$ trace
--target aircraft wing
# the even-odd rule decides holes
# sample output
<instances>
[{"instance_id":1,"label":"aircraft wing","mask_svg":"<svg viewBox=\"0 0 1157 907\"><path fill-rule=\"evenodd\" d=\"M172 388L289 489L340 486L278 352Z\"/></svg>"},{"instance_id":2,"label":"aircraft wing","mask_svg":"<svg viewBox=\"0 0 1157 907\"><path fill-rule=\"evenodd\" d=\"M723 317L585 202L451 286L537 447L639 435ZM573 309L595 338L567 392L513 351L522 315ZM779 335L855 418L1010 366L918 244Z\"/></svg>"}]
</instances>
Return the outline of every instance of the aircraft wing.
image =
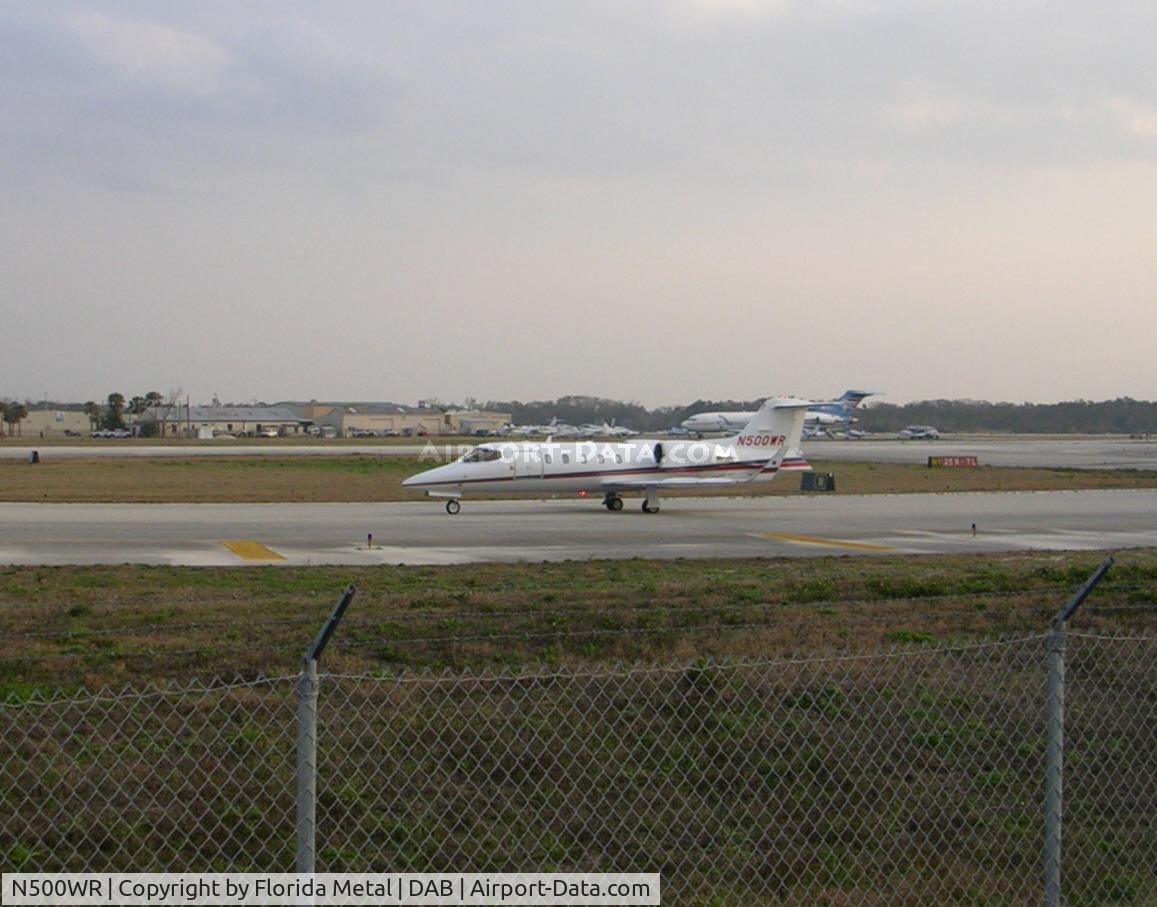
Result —
<instances>
[{"instance_id":1,"label":"aircraft wing","mask_svg":"<svg viewBox=\"0 0 1157 907\"><path fill-rule=\"evenodd\" d=\"M623 490L651 488L657 489L671 488L718 487L750 483L758 474L746 475L741 478L676 476L663 478L608 478L599 484L608 490L619 489Z\"/></svg>"}]
</instances>

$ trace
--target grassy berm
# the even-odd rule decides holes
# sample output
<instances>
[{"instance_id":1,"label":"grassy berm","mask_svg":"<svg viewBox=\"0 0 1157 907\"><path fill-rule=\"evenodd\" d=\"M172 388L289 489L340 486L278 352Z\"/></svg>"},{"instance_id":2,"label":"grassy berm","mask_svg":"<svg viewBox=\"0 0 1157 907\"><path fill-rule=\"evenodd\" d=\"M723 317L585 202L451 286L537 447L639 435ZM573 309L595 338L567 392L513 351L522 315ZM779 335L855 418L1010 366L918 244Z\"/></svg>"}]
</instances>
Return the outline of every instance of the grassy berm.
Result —
<instances>
[{"instance_id":1,"label":"grassy berm","mask_svg":"<svg viewBox=\"0 0 1157 907\"><path fill-rule=\"evenodd\" d=\"M360 589L323 662L320 702L319 871L637 871L662 873L665 905L1035 905L1040 903L1046 630L1049 619L1105 555L1049 552L1014 556L584 563L347 569L11 568L0 572L3 681L9 704L0 709L0 865L6 870L283 871L293 867L294 690L292 678L255 679L296 672L301 654L347 582ZM1155 903L1153 626L1157 623L1157 551L1118 551L1118 563L1079 614L1070 643L1064 884L1069 907ZM39 701L47 689L72 687L74 700ZM230 689L209 679L235 674L250 682ZM168 681L186 689L147 693L140 688ZM94 697L77 689L127 685Z\"/></svg>"}]
</instances>

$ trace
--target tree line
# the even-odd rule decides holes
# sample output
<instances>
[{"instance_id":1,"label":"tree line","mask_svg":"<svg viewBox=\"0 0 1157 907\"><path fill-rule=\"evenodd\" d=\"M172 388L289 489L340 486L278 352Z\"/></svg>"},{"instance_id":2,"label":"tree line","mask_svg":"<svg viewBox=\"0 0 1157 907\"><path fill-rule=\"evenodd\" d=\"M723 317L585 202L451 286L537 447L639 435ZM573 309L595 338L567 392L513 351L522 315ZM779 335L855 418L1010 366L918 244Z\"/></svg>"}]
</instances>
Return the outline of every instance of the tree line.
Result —
<instances>
[{"instance_id":1,"label":"tree line","mask_svg":"<svg viewBox=\"0 0 1157 907\"><path fill-rule=\"evenodd\" d=\"M1081 400L1053 404L1013 403L964 400L932 400L899 405L870 401L857 411L857 428L880 433L896 432L911 424L928 424L946 432L1075 433L1157 434L1157 403L1124 397L1100 402ZM762 400L698 400L691 404L648 409L642 405L589 396L566 396L551 401L489 401L483 405L486 409L511 413L516 425L545 424L553 418L571 424L610 422L643 431L658 431L677 425L694 413L709 411L750 411L758 408Z\"/></svg>"},{"instance_id":2,"label":"tree line","mask_svg":"<svg viewBox=\"0 0 1157 907\"><path fill-rule=\"evenodd\" d=\"M896 432L910 424L929 424L944 432L1074 433L1157 434L1157 403L1123 397L1099 402L1080 400L1051 404L1015 403L966 400L931 400L899 405L870 401L857 411L857 428L878 433ZM677 425L694 413L708 411L744 411L757 409L762 400L697 400L691 404L648 408L641 404L591 396L571 395L548 401L489 401L481 405L485 409L512 413L513 422L522 425L545 424L556 418L562 422L579 425L588 423L624 425L640 431L659 431ZM84 410L93 430L126 428L126 414L139 415L152 408L161 416L162 424L179 397L179 391L165 397L157 390L126 399L121 393L111 393L103 405L91 400L83 404L50 404L44 408ZM19 434L19 423L27 418L30 404L0 400L0 417L8 425L8 435ZM457 408L440 403L439 408ZM469 399L468 406L480 405ZM152 431L153 423L144 423Z\"/></svg>"},{"instance_id":3,"label":"tree line","mask_svg":"<svg viewBox=\"0 0 1157 907\"><path fill-rule=\"evenodd\" d=\"M882 403L861 408L857 427L870 431L885 432L898 431L909 424L931 424L941 431L952 432L1048 433L1067 434L1077 433L1148 434L1157 433L1157 403L1124 397L1098 402L1081 400L1049 404L1020 404L957 400L921 401L900 406Z\"/></svg>"},{"instance_id":4,"label":"tree line","mask_svg":"<svg viewBox=\"0 0 1157 907\"><path fill-rule=\"evenodd\" d=\"M66 403L44 403L38 408L62 410L81 410L88 416L91 430L124 430L127 426L125 415L138 416L151 409L160 413L163 419L176 405L176 395L172 394L168 400L158 391L150 391L145 394L126 399L124 395L118 392L110 393L103 405L93 401L88 401L81 405ZM20 423L28 417L30 404L9 400L0 400L0 418L8 425L8 436L18 435ZM155 425L147 424L142 427L142 434L148 435L155 431Z\"/></svg>"}]
</instances>

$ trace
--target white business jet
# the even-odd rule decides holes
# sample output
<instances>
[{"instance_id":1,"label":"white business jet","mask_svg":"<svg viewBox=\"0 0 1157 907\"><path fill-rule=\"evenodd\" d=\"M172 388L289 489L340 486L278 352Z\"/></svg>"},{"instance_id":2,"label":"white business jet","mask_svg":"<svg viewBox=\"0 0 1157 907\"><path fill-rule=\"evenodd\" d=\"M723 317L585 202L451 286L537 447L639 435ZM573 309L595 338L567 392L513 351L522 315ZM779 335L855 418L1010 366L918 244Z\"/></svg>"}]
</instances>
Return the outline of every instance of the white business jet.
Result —
<instances>
[{"instance_id":1,"label":"white business jet","mask_svg":"<svg viewBox=\"0 0 1157 907\"><path fill-rule=\"evenodd\" d=\"M447 498L446 511L452 515L460 512L459 498L468 493L539 493L546 496L558 493L603 494L603 504L610 512L623 509L622 492L643 492L642 510L646 513L658 513L660 491L733 486L771 477L781 468L792 468L783 462L789 451L798 451L806 411L811 402L792 398L769 398L735 437L713 440L633 440L622 442L503 442L477 446L452 463L431 469L404 480L403 486L426 492L429 496Z\"/></svg>"}]
</instances>

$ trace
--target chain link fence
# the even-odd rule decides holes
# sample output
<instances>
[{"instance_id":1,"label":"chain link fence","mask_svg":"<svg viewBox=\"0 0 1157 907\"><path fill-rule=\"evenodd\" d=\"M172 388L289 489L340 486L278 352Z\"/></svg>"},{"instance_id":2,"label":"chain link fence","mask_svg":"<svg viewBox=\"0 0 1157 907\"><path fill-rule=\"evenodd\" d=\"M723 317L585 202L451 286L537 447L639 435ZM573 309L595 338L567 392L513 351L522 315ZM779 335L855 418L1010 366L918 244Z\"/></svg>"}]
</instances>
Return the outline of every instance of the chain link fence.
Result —
<instances>
[{"instance_id":1,"label":"chain link fence","mask_svg":"<svg viewBox=\"0 0 1157 907\"><path fill-rule=\"evenodd\" d=\"M294 678L192 686L141 692L126 690L0 706L0 856L4 870L81 872L284 871L294 860Z\"/></svg>"},{"instance_id":2,"label":"chain link fence","mask_svg":"<svg viewBox=\"0 0 1157 907\"><path fill-rule=\"evenodd\" d=\"M662 873L665 904L1040 904L1044 876L1047 635L1041 634L957 647L930 647L798 660L641 665L584 672L377 677L322 674L319 679L316 798L317 871L625 871ZM0 863L5 871L290 871L295 867L296 677L144 692L129 691L0 705ZM1069 905L1157 903L1157 663L1152 638L1070 635L1067 641L1063 902Z\"/></svg>"}]
</instances>

